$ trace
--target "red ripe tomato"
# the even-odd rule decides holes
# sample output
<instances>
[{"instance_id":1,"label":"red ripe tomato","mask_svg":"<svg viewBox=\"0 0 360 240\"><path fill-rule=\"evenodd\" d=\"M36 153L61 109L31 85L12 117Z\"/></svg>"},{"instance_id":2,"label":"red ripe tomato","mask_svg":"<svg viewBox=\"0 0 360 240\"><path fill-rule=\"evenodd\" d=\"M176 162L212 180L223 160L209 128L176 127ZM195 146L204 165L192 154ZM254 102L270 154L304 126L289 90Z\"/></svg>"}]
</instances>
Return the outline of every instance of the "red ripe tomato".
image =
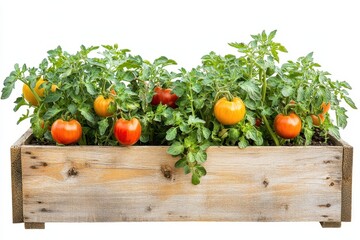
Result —
<instances>
[{"instance_id":1,"label":"red ripe tomato","mask_svg":"<svg viewBox=\"0 0 360 240\"><path fill-rule=\"evenodd\" d=\"M262 119L260 118L256 118L255 125L256 127L260 127L262 123Z\"/></svg>"},{"instance_id":2,"label":"red ripe tomato","mask_svg":"<svg viewBox=\"0 0 360 240\"><path fill-rule=\"evenodd\" d=\"M55 141L59 144L63 144L65 145L75 143L79 141L82 135L82 129L81 125L77 120L73 120L67 121L60 119L58 119L52 124L51 131L52 136Z\"/></svg>"},{"instance_id":3,"label":"red ripe tomato","mask_svg":"<svg viewBox=\"0 0 360 240\"><path fill-rule=\"evenodd\" d=\"M281 137L286 139L290 139L294 138L300 134L302 124L301 123L301 119L295 113L291 113L288 115L278 114L275 118L274 123L274 127L277 134Z\"/></svg>"},{"instance_id":4,"label":"red ripe tomato","mask_svg":"<svg viewBox=\"0 0 360 240\"><path fill-rule=\"evenodd\" d=\"M123 145L132 145L136 143L140 138L142 129L141 130L141 125L139 120L136 118L131 119L130 121L125 119L120 118L122 119L118 119L115 123L114 130L114 134L117 140Z\"/></svg>"},{"instance_id":5,"label":"red ripe tomato","mask_svg":"<svg viewBox=\"0 0 360 240\"><path fill-rule=\"evenodd\" d=\"M159 87L155 87L154 92L155 90L155 95L153 96L151 104L154 105L159 105L160 103L164 105L166 105L173 108L176 108L176 102L178 98L179 97L175 94L171 94L172 89L163 89Z\"/></svg>"},{"instance_id":6,"label":"red ripe tomato","mask_svg":"<svg viewBox=\"0 0 360 240\"><path fill-rule=\"evenodd\" d=\"M241 99L237 97L234 97L232 101L229 101L224 97L217 101L214 107L214 114L216 118L221 124L226 125L232 125L236 124L241 121L244 117L246 112L246 108L245 105Z\"/></svg>"}]
</instances>

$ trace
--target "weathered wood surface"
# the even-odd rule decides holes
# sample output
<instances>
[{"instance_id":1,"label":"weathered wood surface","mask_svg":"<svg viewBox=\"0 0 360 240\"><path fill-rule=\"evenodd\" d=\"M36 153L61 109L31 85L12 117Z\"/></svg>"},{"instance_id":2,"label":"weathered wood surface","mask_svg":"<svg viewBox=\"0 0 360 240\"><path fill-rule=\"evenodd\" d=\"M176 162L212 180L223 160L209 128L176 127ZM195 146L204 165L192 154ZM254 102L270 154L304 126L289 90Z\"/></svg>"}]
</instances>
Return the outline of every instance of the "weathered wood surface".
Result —
<instances>
[{"instance_id":1,"label":"weathered wood surface","mask_svg":"<svg viewBox=\"0 0 360 240\"><path fill-rule=\"evenodd\" d=\"M24 222L137 221L294 221L342 222L342 197L341 193L342 183L342 172L343 146L321 147L249 147L245 149L234 147L210 147L207 152L208 159L205 165L208 172L207 176L203 177L200 185L196 186L191 185L189 175L184 175L182 169L173 169L176 160L166 153L167 147L142 146L126 147L104 147L82 146L66 147L44 146L22 146L22 157Z\"/></svg>"},{"instance_id":2,"label":"weathered wood surface","mask_svg":"<svg viewBox=\"0 0 360 240\"><path fill-rule=\"evenodd\" d=\"M11 160L11 165L12 199L13 222L14 223L19 223L23 222L23 203L22 184L22 180L21 157L21 146L24 144L28 144L31 140L32 131L29 130L21 136L12 146L10 150Z\"/></svg>"}]
</instances>

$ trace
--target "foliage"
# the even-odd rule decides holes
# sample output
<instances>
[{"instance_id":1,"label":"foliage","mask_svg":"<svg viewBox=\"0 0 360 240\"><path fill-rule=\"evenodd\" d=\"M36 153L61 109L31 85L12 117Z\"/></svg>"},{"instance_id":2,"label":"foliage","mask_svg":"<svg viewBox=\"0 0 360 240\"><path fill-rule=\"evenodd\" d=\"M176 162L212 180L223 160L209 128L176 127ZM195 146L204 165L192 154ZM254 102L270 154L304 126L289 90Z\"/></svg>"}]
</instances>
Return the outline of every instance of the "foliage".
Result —
<instances>
[{"instance_id":1,"label":"foliage","mask_svg":"<svg viewBox=\"0 0 360 240\"><path fill-rule=\"evenodd\" d=\"M343 101L352 108L357 108L347 93L352 88L346 81L332 81L328 72L320 70L320 65L314 61L312 53L280 65L279 53L288 51L282 44L273 41L277 31L268 34L264 31L252 37L249 43L229 43L239 52L239 56L232 54L221 55L211 52L202 57L202 64L190 70L181 68L176 73L168 71L166 67L177 63L163 56L150 62L137 55L131 55L129 49L121 49L116 45L109 45L90 47L81 46L80 50L74 54L63 51L61 47L48 51L48 57L42 61L37 68L15 65L14 69L5 80L1 98L9 98L17 80L30 87L39 105L34 106L26 102L23 95L16 99L14 111L26 106L27 112L19 118L19 123L29 117L35 137L42 141L53 141L49 128L59 117L66 120L75 119L82 125L83 133L79 144L96 145L119 145L113 134L115 121L120 118L129 120L135 117L141 121L142 131L139 145L168 145L168 153L179 158L175 165L184 169L185 174L191 173L193 185L200 183L200 178L207 174L203 164L207 158L206 149L210 146L238 146L242 148L252 145L283 145L289 142L294 145L310 145L315 130L320 131L326 142L329 133L339 138L339 129L347 126L346 108L341 105ZM230 100L235 96L241 98L246 106L246 114L244 119L235 125L225 126L219 123L214 116L213 109L215 102L224 96ZM281 139L274 131L273 124L275 116L279 113L287 114L295 111L302 121L301 134L292 140ZM170 88L177 97L176 106L158 105L151 104L156 87L165 89ZM99 117L94 110L94 100L101 95L112 100L109 106L109 116ZM336 117L335 124L330 118L328 113L323 113L321 104L330 102ZM40 96L33 90L41 75L46 81L40 86L45 89L44 96ZM311 114L324 114L325 118L323 123L315 126L312 121ZM50 90L54 84L58 88L54 91Z\"/></svg>"}]
</instances>

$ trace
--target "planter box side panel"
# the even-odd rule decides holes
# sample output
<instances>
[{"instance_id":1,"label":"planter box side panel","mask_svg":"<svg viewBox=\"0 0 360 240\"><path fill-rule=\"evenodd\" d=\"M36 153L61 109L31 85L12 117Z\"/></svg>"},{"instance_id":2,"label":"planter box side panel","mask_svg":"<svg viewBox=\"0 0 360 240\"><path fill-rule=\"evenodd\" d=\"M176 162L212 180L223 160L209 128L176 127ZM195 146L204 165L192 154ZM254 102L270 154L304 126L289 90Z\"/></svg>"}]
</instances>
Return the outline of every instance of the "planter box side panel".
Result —
<instances>
[{"instance_id":1,"label":"planter box side panel","mask_svg":"<svg viewBox=\"0 0 360 240\"><path fill-rule=\"evenodd\" d=\"M174 169L174 164L177 160L166 153L167 147L136 146L130 147L105 147L83 146L76 147L34 146L23 146L22 151L24 214L25 222L55 222L150 221L304 221L341 222L341 189L343 148L341 146L331 147L249 147L245 149L234 147L211 147L207 150L208 159L205 165L208 173L197 186L190 185L190 175L184 175L182 169Z\"/></svg>"}]
</instances>

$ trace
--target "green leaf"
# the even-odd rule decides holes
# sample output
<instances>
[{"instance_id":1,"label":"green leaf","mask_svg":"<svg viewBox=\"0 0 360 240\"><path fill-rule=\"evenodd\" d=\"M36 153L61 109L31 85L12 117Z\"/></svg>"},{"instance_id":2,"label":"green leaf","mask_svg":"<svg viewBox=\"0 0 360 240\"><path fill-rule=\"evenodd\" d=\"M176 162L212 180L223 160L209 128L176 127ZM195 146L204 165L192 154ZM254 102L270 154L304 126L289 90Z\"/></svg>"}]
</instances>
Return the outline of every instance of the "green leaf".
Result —
<instances>
[{"instance_id":1,"label":"green leaf","mask_svg":"<svg viewBox=\"0 0 360 240\"><path fill-rule=\"evenodd\" d=\"M248 81L242 82L241 81L240 88L244 90L252 100L256 101L261 99L261 95L259 86L257 85L253 82L249 80Z\"/></svg>"},{"instance_id":2,"label":"green leaf","mask_svg":"<svg viewBox=\"0 0 360 240\"><path fill-rule=\"evenodd\" d=\"M191 171L190 167L187 165L186 165L182 168L184 168L184 173L185 175L190 173Z\"/></svg>"},{"instance_id":3,"label":"green leaf","mask_svg":"<svg viewBox=\"0 0 360 240\"><path fill-rule=\"evenodd\" d=\"M6 99L11 95L12 91L15 87L15 83L16 79L15 77L10 75L10 76L5 79L4 82L4 89L3 87L2 92L1 99Z\"/></svg>"},{"instance_id":4,"label":"green leaf","mask_svg":"<svg viewBox=\"0 0 360 240\"><path fill-rule=\"evenodd\" d=\"M192 87L192 90L196 92L196 93L200 93L202 91L202 87L201 84L196 83L196 85L195 83Z\"/></svg>"},{"instance_id":5,"label":"green leaf","mask_svg":"<svg viewBox=\"0 0 360 240\"><path fill-rule=\"evenodd\" d=\"M195 168L197 174L201 177L206 175L207 173L206 169L202 166L200 165L196 165Z\"/></svg>"},{"instance_id":6,"label":"green leaf","mask_svg":"<svg viewBox=\"0 0 360 240\"><path fill-rule=\"evenodd\" d=\"M199 163L204 163L206 161L207 157L207 155L205 151L201 151L201 150L197 152L196 155L196 161Z\"/></svg>"},{"instance_id":7,"label":"green leaf","mask_svg":"<svg viewBox=\"0 0 360 240\"><path fill-rule=\"evenodd\" d=\"M94 84L89 83L85 83L85 88L86 86L87 92L91 95L97 95L97 93L93 85Z\"/></svg>"},{"instance_id":8,"label":"green leaf","mask_svg":"<svg viewBox=\"0 0 360 240\"><path fill-rule=\"evenodd\" d=\"M287 53L289 51L282 45L280 45L278 49L279 51Z\"/></svg>"},{"instance_id":9,"label":"green leaf","mask_svg":"<svg viewBox=\"0 0 360 240\"><path fill-rule=\"evenodd\" d=\"M347 124L347 118L346 111L347 111L346 109L342 107L338 107L336 110L336 118L337 126L341 128L345 128Z\"/></svg>"},{"instance_id":10,"label":"green leaf","mask_svg":"<svg viewBox=\"0 0 360 240\"><path fill-rule=\"evenodd\" d=\"M184 167L187 165L187 159L186 158L182 158L178 160L175 164L175 168L179 168Z\"/></svg>"},{"instance_id":11,"label":"green leaf","mask_svg":"<svg viewBox=\"0 0 360 240\"><path fill-rule=\"evenodd\" d=\"M345 101L351 108L356 109L357 109L356 105L355 104L351 98L346 96L343 96L343 98Z\"/></svg>"},{"instance_id":12,"label":"green leaf","mask_svg":"<svg viewBox=\"0 0 360 240\"><path fill-rule=\"evenodd\" d=\"M202 133L205 139L209 139L209 138L211 134L211 132L208 128L204 127L202 129Z\"/></svg>"},{"instance_id":13,"label":"green leaf","mask_svg":"<svg viewBox=\"0 0 360 240\"><path fill-rule=\"evenodd\" d=\"M243 136L241 136L238 143L239 148L246 148L249 144L249 143L245 137Z\"/></svg>"},{"instance_id":14,"label":"green leaf","mask_svg":"<svg viewBox=\"0 0 360 240\"><path fill-rule=\"evenodd\" d=\"M192 178L192 184L197 185L200 183L200 178L197 174L193 173Z\"/></svg>"},{"instance_id":15,"label":"green leaf","mask_svg":"<svg viewBox=\"0 0 360 240\"><path fill-rule=\"evenodd\" d=\"M166 139L167 141L171 141L175 139L177 134L177 128L173 127L171 127L166 133Z\"/></svg>"},{"instance_id":16,"label":"green leaf","mask_svg":"<svg viewBox=\"0 0 360 240\"><path fill-rule=\"evenodd\" d=\"M76 115L77 110L77 106L74 104L70 104L70 106L69 104L67 108L70 113L74 115L75 113Z\"/></svg>"},{"instance_id":17,"label":"green leaf","mask_svg":"<svg viewBox=\"0 0 360 240\"><path fill-rule=\"evenodd\" d=\"M274 30L271 32L270 33L268 36L268 41L271 41L276 35L277 30Z\"/></svg>"},{"instance_id":18,"label":"green leaf","mask_svg":"<svg viewBox=\"0 0 360 240\"><path fill-rule=\"evenodd\" d=\"M288 97L292 95L294 90L291 86L287 85L283 87L281 91L281 92L284 97Z\"/></svg>"},{"instance_id":19,"label":"green leaf","mask_svg":"<svg viewBox=\"0 0 360 240\"><path fill-rule=\"evenodd\" d=\"M22 106L28 105L26 101L25 101L23 97L18 97L14 103L16 103L16 105L13 110L13 111L17 112L16 111Z\"/></svg>"},{"instance_id":20,"label":"green leaf","mask_svg":"<svg viewBox=\"0 0 360 240\"><path fill-rule=\"evenodd\" d=\"M88 121L93 124L97 123L96 122L94 114L87 108L79 108L79 110L82 116Z\"/></svg>"},{"instance_id":21,"label":"green leaf","mask_svg":"<svg viewBox=\"0 0 360 240\"><path fill-rule=\"evenodd\" d=\"M44 100L45 103L55 102L59 100L62 96L62 93L60 92L54 92L56 93L52 93L46 96Z\"/></svg>"},{"instance_id":22,"label":"green leaf","mask_svg":"<svg viewBox=\"0 0 360 240\"><path fill-rule=\"evenodd\" d=\"M59 78L62 79L67 77L71 75L72 73L72 69L67 69L64 73L60 74Z\"/></svg>"},{"instance_id":23,"label":"green leaf","mask_svg":"<svg viewBox=\"0 0 360 240\"><path fill-rule=\"evenodd\" d=\"M188 152L187 157L188 162L193 163L196 161L196 155L192 152Z\"/></svg>"},{"instance_id":24,"label":"green leaf","mask_svg":"<svg viewBox=\"0 0 360 240\"><path fill-rule=\"evenodd\" d=\"M49 108L45 114L44 114L43 118L44 120L48 120L52 118L62 111L62 109L57 106L52 106L54 107Z\"/></svg>"},{"instance_id":25,"label":"green leaf","mask_svg":"<svg viewBox=\"0 0 360 240\"><path fill-rule=\"evenodd\" d=\"M188 124L191 125L193 125L199 123L204 124L205 122L205 121L197 117L195 117L192 115L190 115L188 120Z\"/></svg>"},{"instance_id":26,"label":"green leaf","mask_svg":"<svg viewBox=\"0 0 360 240\"><path fill-rule=\"evenodd\" d=\"M17 124L18 124L23 121L30 117L29 112L30 114L29 109L27 109L27 112L20 117L17 122Z\"/></svg>"},{"instance_id":27,"label":"green leaf","mask_svg":"<svg viewBox=\"0 0 360 240\"><path fill-rule=\"evenodd\" d=\"M328 130L329 130L329 133L337 139L339 140L340 139L340 135L339 128L337 126L331 125L333 126L330 126Z\"/></svg>"},{"instance_id":28,"label":"green leaf","mask_svg":"<svg viewBox=\"0 0 360 240\"><path fill-rule=\"evenodd\" d=\"M109 119L105 118L104 119L98 122L99 126L99 132L101 136L105 134L106 131L109 126L108 120Z\"/></svg>"},{"instance_id":29,"label":"green leaf","mask_svg":"<svg viewBox=\"0 0 360 240\"><path fill-rule=\"evenodd\" d=\"M171 155L176 156L183 153L184 151L184 146L179 142L177 141L175 142L168 148L167 153Z\"/></svg>"}]
</instances>

